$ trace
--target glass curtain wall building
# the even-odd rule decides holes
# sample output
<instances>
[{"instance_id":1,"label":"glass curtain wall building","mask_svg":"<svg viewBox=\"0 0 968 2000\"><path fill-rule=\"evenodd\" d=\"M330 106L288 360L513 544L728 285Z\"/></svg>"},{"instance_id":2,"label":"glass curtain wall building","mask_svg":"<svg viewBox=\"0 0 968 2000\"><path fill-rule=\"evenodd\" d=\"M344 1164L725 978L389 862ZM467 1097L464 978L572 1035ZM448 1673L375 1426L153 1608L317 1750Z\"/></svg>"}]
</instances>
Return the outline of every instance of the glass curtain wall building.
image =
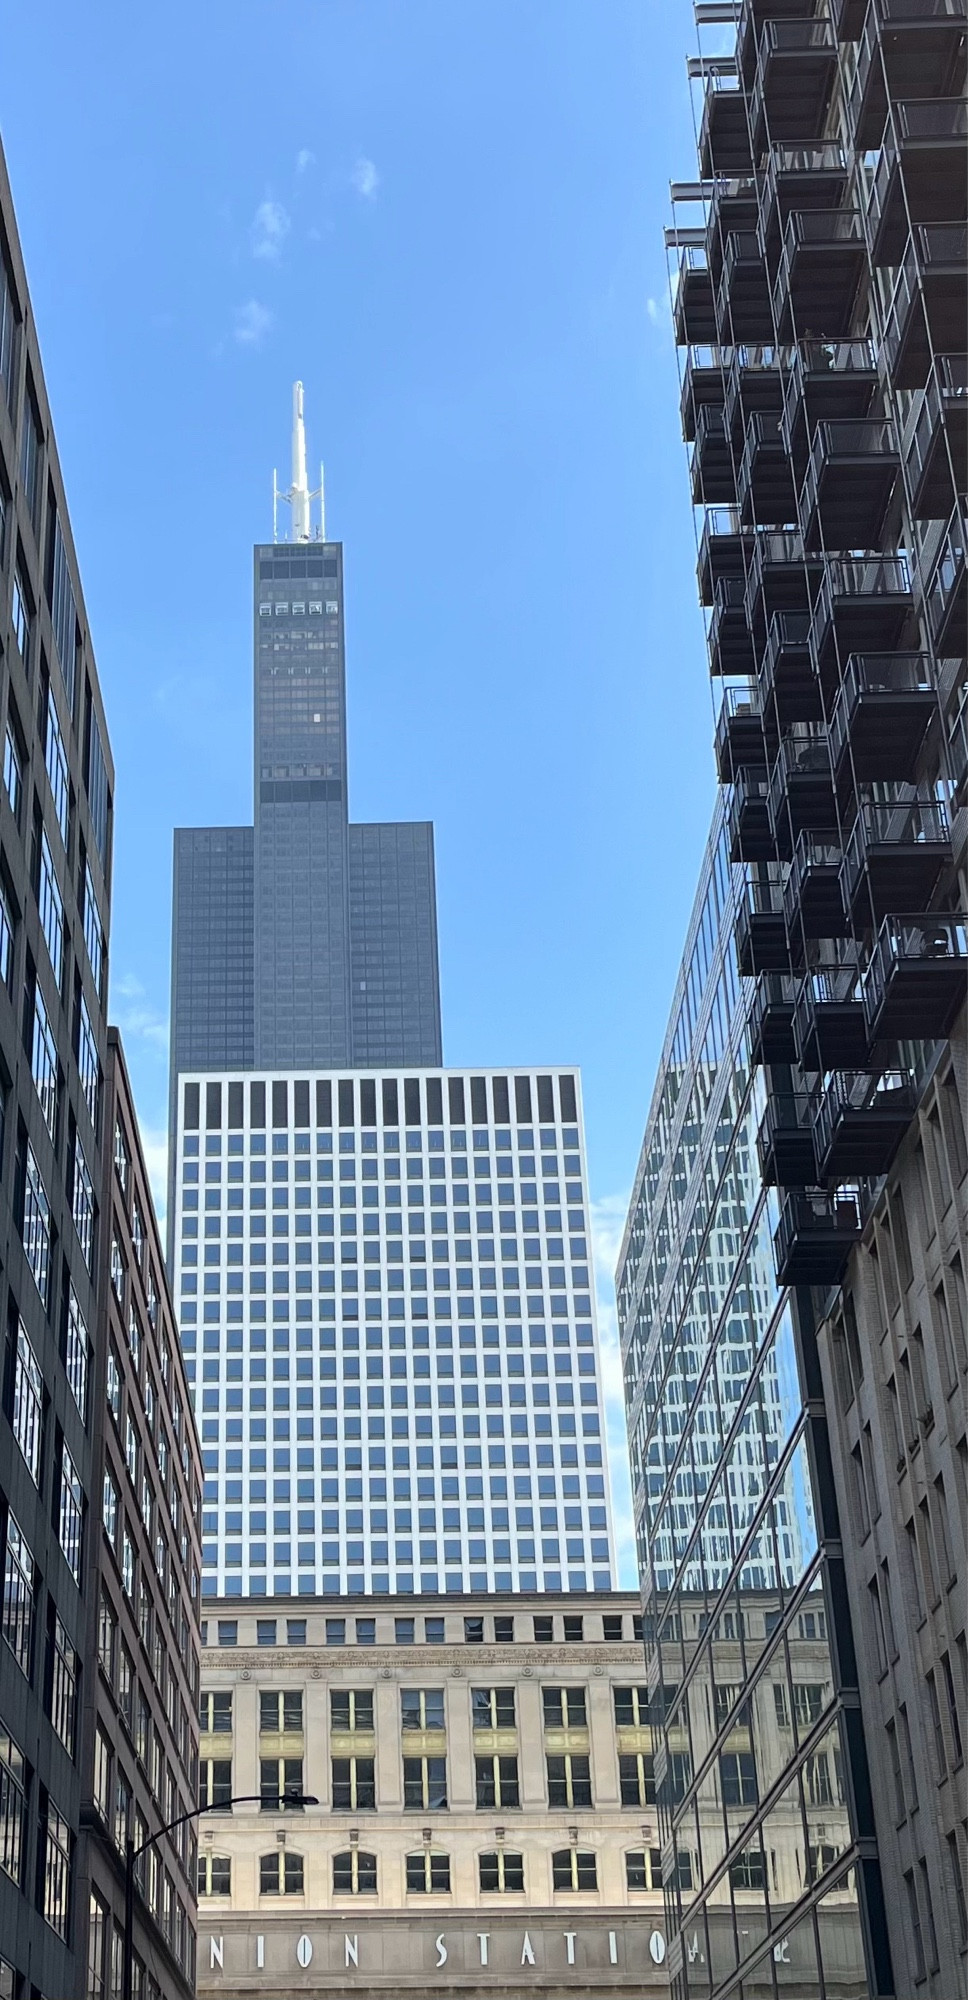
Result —
<instances>
[{"instance_id":1,"label":"glass curtain wall building","mask_svg":"<svg viewBox=\"0 0 968 2000\"><path fill-rule=\"evenodd\" d=\"M892 1991L858 1695L854 1647L815 1350L799 1339L790 1294L776 1279L773 1245L778 1200L761 1175L756 1141L766 1099L762 1074L753 1061L748 989L740 976L734 933L745 881L730 863L730 834L721 803L714 818L636 1179L617 1277L639 1559L644 1588L650 1696L673 1992L680 1999L736 1992L757 2000L786 1991L849 1996Z\"/></svg>"},{"instance_id":2,"label":"glass curtain wall building","mask_svg":"<svg viewBox=\"0 0 968 2000\"><path fill-rule=\"evenodd\" d=\"M520 1590L608 1590L614 1576L579 1078L568 1072L275 1073L182 1076L177 1097L174 1288L204 1457L203 1592L206 1596Z\"/></svg>"}]
</instances>

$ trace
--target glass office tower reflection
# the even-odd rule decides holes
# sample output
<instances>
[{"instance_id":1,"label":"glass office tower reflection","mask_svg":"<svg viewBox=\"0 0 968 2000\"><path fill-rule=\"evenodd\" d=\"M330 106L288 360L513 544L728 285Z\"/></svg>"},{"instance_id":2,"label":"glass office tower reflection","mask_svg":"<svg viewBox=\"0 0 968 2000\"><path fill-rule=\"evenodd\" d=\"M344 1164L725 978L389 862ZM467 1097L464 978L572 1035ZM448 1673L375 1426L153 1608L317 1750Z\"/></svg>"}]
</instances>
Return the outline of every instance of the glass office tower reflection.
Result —
<instances>
[{"instance_id":1,"label":"glass office tower reflection","mask_svg":"<svg viewBox=\"0 0 968 2000\"><path fill-rule=\"evenodd\" d=\"M617 1276L640 1570L646 1610L655 1788L663 1839L672 1989L678 2000L713 1994L858 1996L891 1991L849 1612L807 1294L794 1318L791 1295L776 1283L772 1238L777 1221L775 1192L763 1186L755 1143L765 1103L734 939L741 870L731 867L721 805L717 805L643 1146Z\"/></svg>"}]
</instances>

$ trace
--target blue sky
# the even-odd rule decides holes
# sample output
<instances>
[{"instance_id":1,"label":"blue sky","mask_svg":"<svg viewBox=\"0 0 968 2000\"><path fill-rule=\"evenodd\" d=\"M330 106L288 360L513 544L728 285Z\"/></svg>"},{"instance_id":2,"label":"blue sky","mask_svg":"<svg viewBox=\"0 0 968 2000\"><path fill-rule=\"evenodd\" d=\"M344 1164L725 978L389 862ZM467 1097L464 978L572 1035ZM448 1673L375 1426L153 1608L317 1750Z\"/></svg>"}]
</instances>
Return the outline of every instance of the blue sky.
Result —
<instances>
[{"instance_id":1,"label":"blue sky","mask_svg":"<svg viewBox=\"0 0 968 2000\"><path fill-rule=\"evenodd\" d=\"M662 241L670 177L689 178L695 159L685 61L694 33L688 0L220 0L148 10L106 0L84 13L53 0L42 16L16 8L5 19L0 115L117 765L111 1012L123 1028L146 1136L156 1155L165 1123L172 825L244 821L251 816L251 542L271 535L271 468L285 469L291 380L305 379L311 460L326 459L328 532L345 542L352 816L435 820L446 1060L456 1063L580 1062L603 1265L613 1254L635 1165L714 793L710 706ZM43 73L43 115L24 79Z\"/></svg>"}]
</instances>

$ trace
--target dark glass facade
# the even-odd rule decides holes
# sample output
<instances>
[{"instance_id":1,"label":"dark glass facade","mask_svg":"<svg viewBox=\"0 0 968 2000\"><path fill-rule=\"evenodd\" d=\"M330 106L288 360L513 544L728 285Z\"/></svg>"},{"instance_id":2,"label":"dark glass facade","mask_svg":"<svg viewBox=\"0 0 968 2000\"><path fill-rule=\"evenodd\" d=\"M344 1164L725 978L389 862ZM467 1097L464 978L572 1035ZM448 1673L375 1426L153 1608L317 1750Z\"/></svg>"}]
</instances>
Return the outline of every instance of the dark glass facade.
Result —
<instances>
[{"instance_id":1,"label":"dark glass facade","mask_svg":"<svg viewBox=\"0 0 968 2000\"><path fill-rule=\"evenodd\" d=\"M350 824L348 813L342 547L338 542L257 545L254 554L254 677L255 713L254 828L176 830L174 861L172 1025L172 1082L189 1070L236 1067L439 1065L442 1059L432 825L428 823Z\"/></svg>"}]
</instances>

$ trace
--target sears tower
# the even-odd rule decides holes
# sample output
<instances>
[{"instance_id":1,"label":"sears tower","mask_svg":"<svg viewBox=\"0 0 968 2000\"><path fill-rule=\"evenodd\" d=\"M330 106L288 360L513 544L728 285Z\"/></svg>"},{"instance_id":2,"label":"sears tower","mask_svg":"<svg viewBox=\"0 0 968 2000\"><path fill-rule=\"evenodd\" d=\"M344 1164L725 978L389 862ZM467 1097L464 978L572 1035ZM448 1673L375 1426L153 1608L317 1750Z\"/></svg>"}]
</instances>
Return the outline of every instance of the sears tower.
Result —
<instances>
[{"instance_id":1,"label":"sears tower","mask_svg":"<svg viewBox=\"0 0 968 2000\"><path fill-rule=\"evenodd\" d=\"M342 545L326 539L322 490L309 492L301 382L293 390L292 483L282 498L290 509L291 537L254 548L254 809L252 826L176 829L174 843L171 1063L173 1102L179 1073L209 1069L364 1068L400 1064L435 1066L442 1062L432 824L425 822L350 823L348 814Z\"/></svg>"}]
</instances>

